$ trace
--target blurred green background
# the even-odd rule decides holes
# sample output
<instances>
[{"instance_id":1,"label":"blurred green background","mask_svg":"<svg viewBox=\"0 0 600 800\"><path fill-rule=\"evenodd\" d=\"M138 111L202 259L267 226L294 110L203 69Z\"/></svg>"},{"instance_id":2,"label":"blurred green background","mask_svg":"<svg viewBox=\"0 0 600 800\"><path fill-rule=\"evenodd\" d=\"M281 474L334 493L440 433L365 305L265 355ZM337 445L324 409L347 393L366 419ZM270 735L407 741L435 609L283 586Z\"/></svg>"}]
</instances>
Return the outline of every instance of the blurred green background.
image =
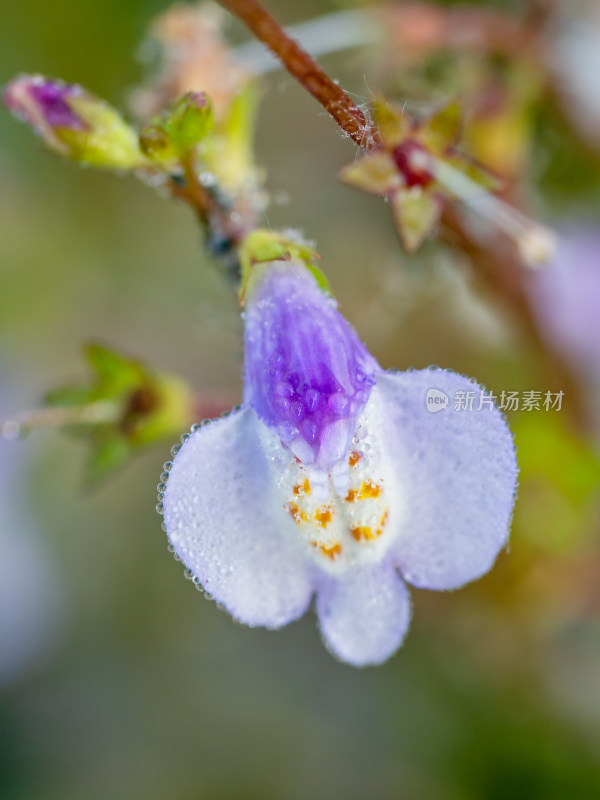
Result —
<instances>
[{"instance_id":1,"label":"blurred green background","mask_svg":"<svg viewBox=\"0 0 600 800\"><path fill-rule=\"evenodd\" d=\"M419 800L592 800L600 796L600 668L598 486L593 442L574 441L559 417L541 413L513 418L522 457L523 480L511 546L489 576L457 593L440 595L415 590L413 627L402 650L383 667L357 670L334 661L321 645L312 614L277 633L245 629L195 592L168 551L155 508L155 486L169 447L150 449L93 492L80 491L85 445L55 432L38 433L19 443L0 441L0 555L15 591L0 596L22 634L34 631L21 659L10 660L11 638L0 642L0 752L1 800L190 800L197 798L415 798ZM241 397L241 327L235 295L207 258L191 212L130 179L71 166L44 152L30 134L4 111L0 112L0 417L35 405L46 390L82 374L81 343L93 339L103 340L187 379L195 387ZM289 195L289 202L269 206L268 224L299 227L316 242L342 310L384 366L421 367L436 363L473 376L493 390L544 389L532 349L510 319L477 284L466 260L433 243L412 259L401 252L385 206L337 182L336 170L354 157L354 147L291 79L279 71L265 80L257 133L258 160L267 170L270 191ZM158 0L23 1L0 9L0 82L20 72L39 72L82 84L121 108L144 72L134 57L151 19L168 5ZM599 163L550 105L539 104L528 117L529 172L525 185L534 209L550 219L587 215L600 199ZM328 70L363 102L372 95L381 65L372 51L352 51L322 59ZM282 0L270 7L290 24L343 7L335 2ZM432 62L419 78L435 98L463 73L447 55L448 71ZM230 25L234 40L246 38L238 24ZM519 10L521 3L479 3Z\"/></svg>"}]
</instances>

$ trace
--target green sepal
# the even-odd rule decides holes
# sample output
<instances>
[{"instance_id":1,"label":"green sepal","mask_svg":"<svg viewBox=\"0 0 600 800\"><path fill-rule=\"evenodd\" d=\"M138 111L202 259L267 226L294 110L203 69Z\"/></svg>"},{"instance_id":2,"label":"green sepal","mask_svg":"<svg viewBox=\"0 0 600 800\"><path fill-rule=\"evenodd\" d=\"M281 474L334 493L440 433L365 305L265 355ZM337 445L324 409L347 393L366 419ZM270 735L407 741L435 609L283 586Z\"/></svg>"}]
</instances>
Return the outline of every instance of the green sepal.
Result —
<instances>
[{"instance_id":1,"label":"green sepal","mask_svg":"<svg viewBox=\"0 0 600 800\"><path fill-rule=\"evenodd\" d=\"M379 148L356 160L342 168L338 175L343 182L367 192L375 194L386 194L400 187L402 183L398 170L391 154L387 149Z\"/></svg>"},{"instance_id":2,"label":"green sepal","mask_svg":"<svg viewBox=\"0 0 600 800\"><path fill-rule=\"evenodd\" d=\"M444 155L456 142L460 135L462 120L462 113L460 105L456 100L444 106L432 115L418 124L416 138L434 155L439 156Z\"/></svg>"},{"instance_id":3,"label":"green sepal","mask_svg":"<svg viewBox=\"0 0 600 800\"><path fill-rule=\"evenodd\" d=\"M124 120L120 113L107 103L86 91L79 95L67 98L67 103L77 116L87 124L87 130L74 130L66 128L55 128L55 134L67 148L69 157L73 160L93 166L121 170L133 170L144 166L145 159L139 147L137 132Z\"/></svg>"},{"instance_id":4,"label":"green sepal","mask_svg":"<svg viewBox=\"0 0 600 800\"><path fill-rule=\"evenodd\" d=\"M409 252L415 252L424 241L433 233L438 222L442 207L442 199L432 191L415 187L411 189L404 189L396 193L391 201L395 225L405 249Z\"/></svg>"},{"instance_id":5,"label":"green sepal","mask_svg":"<svg viewBox=\"0 0 600 800\"><path fill-rule=\"evenodd\" d=\"M373 104L373 113L378 130L384 147L391 148L403 142L410 134L414 126L414 120L400 108L382 97L377 97Z\"/></svg>"},{"instance_id":6,"label":"green sepal","mask_svg":"<svg viewBox=\"0 0 600 800\"><path fill-rule=\"evenodd\" d=\"M241 305L243 305L251 287L257 265L281 260L288 261L303 262L315 278L320 288L329 294L329 288L327 280L323 273L315 266L314 261L320 258L319 254L312 246L298 238L293 237L285 233L274 232L266 229L254 229L243 241L238 251L241 270L241 281L239 295Z\"/></svg>"}]
</instances>

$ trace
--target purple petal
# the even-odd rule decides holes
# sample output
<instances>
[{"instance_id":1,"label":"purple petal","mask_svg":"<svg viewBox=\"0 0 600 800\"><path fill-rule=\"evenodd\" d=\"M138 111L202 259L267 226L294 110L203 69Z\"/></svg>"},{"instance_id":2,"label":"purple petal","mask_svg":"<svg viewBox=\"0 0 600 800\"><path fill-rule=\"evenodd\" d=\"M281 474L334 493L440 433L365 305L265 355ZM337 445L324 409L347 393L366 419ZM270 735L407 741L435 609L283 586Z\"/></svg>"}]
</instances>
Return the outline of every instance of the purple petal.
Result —
<instances>
[{"instance_id":1,"label":"purple petal","mask_svg":"<svg viewBox=\"0 0 600 800\"><path fill-rule=\"evenodd\" d=\"M307 559L298 546L296 526L274 494L276 488L258 438L257 427L260 423L251 409L245 408L200 428L187 439L176 456L170 472L164 499L164 516L167 533L176 552L209 594L220 603L238 620L252 626L279 627L303 615L310 601L312 588Z\"/></svg>"},{"instance_id":2,"label":"purple petal","mask_svg":"<svg viewBox=\"0 0 600 800\"><path fill-rule=\"evenodd\" d=\"M81 95L84 91L77 85L71 85L59 80L53 80L37 75L32 76L24 75L15 79L8 84L4 92L3 99L5 104L10 110L19 115L37 128L43 133L44 126L51 128L64 128L74 130L86 130L88 126L72 109L68 101L72 97Z\"/></svg>"},{"instance_id":3,"label":"purple petal","mask_svg":"<svg viewBox=\"0 0 600 800\"><path fill-rule=\"evenodd\" d=\"M357 418L367 402L378 366L359 339L355 331L338 312L332 299L325 295L304 265L287 262L274 262L260 267L265 271L247 301L245 336L245 402L253 407L262 420L277 431L283 443L305 464L315 463L326 472L347 451L353 435Z\"/></svg>"},{"instance_id":4,"label":"purple petal","mask_svg":"<svg viewBox=\"0 0 600 800\"><path fill-rule=\"evenodd\" d=\"M408 591L394 568L388 564L360 568L339 578L324 578L317 594L317 612L321 629L326 645L340 659L355 666L377 665L388 659L400 647L409 626L411 611Z\"/></svg>"},{"instance_id":5,"label":"purple petal","mask_svg":"<svg viewBox=\"0 0 600 800\"><path fill-rule=\"evenodd\" d=\"M416 586L439 590L456 588L487 573L507 539L515 495L517 472L514 443L506 422L498 410L485 405L477 412L481 387L460 375L434 367L420 371L380 375L375 390L382 402L384 416L387 420L387 445L394 482L401 490L407 504L397 543L392 547L396 562L406 580ZM473 392L473 411L454 410L456 392ZM435 413L427 410L426 397L428 392L438 401L428 407L440 409Z\"/></svg>"}]
</instances>

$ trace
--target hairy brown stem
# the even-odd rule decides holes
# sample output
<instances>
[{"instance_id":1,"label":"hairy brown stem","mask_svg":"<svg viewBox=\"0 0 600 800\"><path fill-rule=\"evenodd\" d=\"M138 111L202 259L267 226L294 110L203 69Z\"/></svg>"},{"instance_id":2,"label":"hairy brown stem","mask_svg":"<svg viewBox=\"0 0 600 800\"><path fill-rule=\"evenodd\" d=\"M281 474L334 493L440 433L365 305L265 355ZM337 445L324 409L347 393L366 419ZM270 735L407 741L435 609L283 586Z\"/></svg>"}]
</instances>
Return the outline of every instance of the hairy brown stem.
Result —
<instances>
[{"instance_id":1,"label":"hairy brown stem","mask_svg":"<svg viewBox=\"0 0 600 800\"><path fill-rule=\"evenodd\" d=\"M362 147L373 141L373 125L342 88L336 83L329 76L295 40L291 38L273 17L256 0L219 0L220 4L245 23L255 36L267 46L281 61L286 69L327 111L346 134L352 138L355 143Z\"/></svg>"}]
</instances>

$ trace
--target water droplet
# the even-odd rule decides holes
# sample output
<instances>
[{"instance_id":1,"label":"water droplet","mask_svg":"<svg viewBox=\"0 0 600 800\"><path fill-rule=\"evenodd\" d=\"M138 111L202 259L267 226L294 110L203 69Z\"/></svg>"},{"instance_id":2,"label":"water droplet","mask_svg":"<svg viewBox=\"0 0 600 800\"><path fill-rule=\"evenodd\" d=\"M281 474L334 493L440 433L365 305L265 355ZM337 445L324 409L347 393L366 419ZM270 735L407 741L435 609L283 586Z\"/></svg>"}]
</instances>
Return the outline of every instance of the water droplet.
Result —
<instances>
[{"instance_id":1,"label":"water droplet","mask_svg":"<svg viewBox=\"0 0 600 800\"><path fill-rule=\"evenodd\" d=\"M306 440L310 443L314 443L316 441L318 434L318 427L317 423L310 419L308 419L303 422L302 427L302 431Z\"/></svg>"},{"instance_id":2,"label":"water droplet","mask_svg":"<svg viewBox=\"0 0 600 800\"><path fill-rule=\"evenodd\" d=\"M176 456L179 451L181 448L181 444L176 444L171 448L171 452L170 450L172 456Z\"/></svg>"},{"instance_id":3,"label":"water droplet","mask_svg":"<svg viewBox=\"0 0 600 800\"><path fill-rule=\"evenodd\" d=\"M213 187L217 185L217 180L216 176L212 173L207 171L203 171L198 176L200 184L204 187L209 188Z\"/></svg>"},{"instance_id":4,"label":"water droplet","mask_svg":"<svg viewBox=\"0 0 600 800\"><path fill-rule=\"evenodd\" d=\"M290 404L289 409L289 415L292 420L297 423L301 421L305 415L305 411L304 404L300 401L295 401Z\"/></svg>"},{"instance_id":5,"label":"water droplet","mask_svg":"<svg viewBox=\"0 0 600 800\"><path fill-rule=\"evenodd\" d=\"M308 388L304 395L304 400L306 407L309 412L314 412L317 408L320 402L320 393L316 390L312 388Z\"/></svg>"},{"instance_id":6,"label":"water droplet","mask_svg":"<svg viewBox=\"0 0 600 800\"><path fill-rule=\"evenodd\" d=\"M294 390L290 383L283 381L279 381L276 385L274 390L275 394L283 398L290 398L294 394Z\"/></svg>"},{"instance_id":7,"label":"water droplet","mask_svg":"<svg viewBox=\"0 0 600 800\"><path fill-rule=\"evenodd\" d=\"M349 405L349 401L347 397L341 393L335 393L330 395L327 402L329 409L338 416L343 415L348 409Z\"/></svg>"},{"instance_id":8,"label":"water droplet","mask_svg":"<svg viewBox=\"0 0 600 800\"><path fill-rule=\"evenodd\" d=\"M298 435L299 431L296 426L289 422L284 422L277 426L277 432L281 439L285 443L289 443Z\"/></svg>"},{"instance_id":9,"label":"water droplet","mask_svg":"<svg viewBox=\"0 0 600 800\"><path fill-rule=\"evenodd\" d=\"M168 461L164 463L163 467L164 471L168 473L172 468L173 464L173 462L172 461Z\"/></svg>"},{"instance_id":10,"label":"water droplet","mask_svg":"<svg viewBox=\"0 0 600 800\"><path fill-rule=\"evenodd\" d=\"M158 502L155 508L155 509L157 513L161 515L164 514L164 507L162 502Z\"/></svg>"}]
</instances>

